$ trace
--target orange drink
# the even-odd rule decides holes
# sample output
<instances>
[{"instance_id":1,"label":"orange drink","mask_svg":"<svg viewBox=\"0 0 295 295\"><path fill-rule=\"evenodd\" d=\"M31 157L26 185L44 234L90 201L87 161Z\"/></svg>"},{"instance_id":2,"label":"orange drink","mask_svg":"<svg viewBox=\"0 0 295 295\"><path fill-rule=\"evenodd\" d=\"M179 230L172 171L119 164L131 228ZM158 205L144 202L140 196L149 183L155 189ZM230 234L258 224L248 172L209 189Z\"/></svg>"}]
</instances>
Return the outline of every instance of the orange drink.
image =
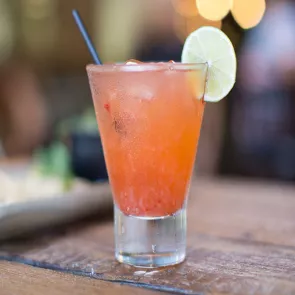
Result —
<instances>
[{"instance_id":1,"label":"orange drink","mask_svg":"<svg viewBox=\"0 0 295 295\"><path fill-rule=\"evenodd\" d=\"M155 266L177 263L185 258L185 228L185 208L189 185L193 169L204 109L204 103L201 96L204 94L207 64L149 63L141 63L132 65L109 65L101 66L89 65L87 69L100 132L111 186L115 204L116 238L116 256L121 261L142 266L150 265ZM155 254L164 253L169 259L158 261L152 254L153 250L149 243L169 227L169 221L175 229L172 233L173 237L166 237L165 243L171 244L172 238L173 250L165 249L165 245ZM126 239L132 240L132 235L137 230L136 236L146 246L140 247L127 245ZM159 230L154 238L147 224L151 221L158 223ZM175 218L179 218L180 225L175 224ZM127 224L134 224L127 229Z\"/></svg>"},{"instance_id":2,"label":"orange drink","mask_svg":"<svg viewBox=\"0 0 295 295\"><path fill-rule=\"evenodd\" d=\"M194 163L204 109L204 100L196 98L196 92L204 91L205 69L204 65L163 64L161 63L103 67L89 66L88 70L98 122L102 140L109 177L115 202L121 211L127 215L153 217L170 215L181 209L186 197ZM189 78L194 75L197 70L203 82L198 85L204 89L196 89L196 82Z\"/></svg>"}]
</instances>

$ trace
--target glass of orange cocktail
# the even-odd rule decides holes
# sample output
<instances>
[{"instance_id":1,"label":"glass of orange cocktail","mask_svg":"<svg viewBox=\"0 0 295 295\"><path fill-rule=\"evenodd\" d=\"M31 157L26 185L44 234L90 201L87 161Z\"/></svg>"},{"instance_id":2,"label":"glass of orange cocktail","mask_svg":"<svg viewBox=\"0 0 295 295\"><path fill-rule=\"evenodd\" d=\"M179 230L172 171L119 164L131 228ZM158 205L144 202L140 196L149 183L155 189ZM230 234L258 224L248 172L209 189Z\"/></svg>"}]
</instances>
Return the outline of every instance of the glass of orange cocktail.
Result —
<instances>
[{"instance_id":1,"label":"glass of orange cocktail","mask_svg":"<svg viewBox=\"0 0 295 295\"><path fill-rule=\"evenodd\" d=\"M204 109L204 102L202 96L204 92L207 69L206 63L194 64L168 63L142 63L138 64L112 65L88 65L87 69L105 156L109 178L114 200L115 228L115 256L121 262L143 267L156 267L177 264L185 259L186 245L186 206L190 181L194 164Z\"/></svg>"}]
</instances>

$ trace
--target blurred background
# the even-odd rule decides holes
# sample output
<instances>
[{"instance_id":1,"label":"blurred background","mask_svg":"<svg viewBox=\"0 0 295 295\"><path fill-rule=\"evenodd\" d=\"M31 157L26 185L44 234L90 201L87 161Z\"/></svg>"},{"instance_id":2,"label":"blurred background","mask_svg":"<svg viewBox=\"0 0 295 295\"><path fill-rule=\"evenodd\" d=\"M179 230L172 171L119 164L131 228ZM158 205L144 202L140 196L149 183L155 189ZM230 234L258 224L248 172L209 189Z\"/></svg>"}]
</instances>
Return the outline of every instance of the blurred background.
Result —
<instances>
[{"instance_id":1,"label":"blurred background","mask_svg":"<svg viewBox=\"0 0 295 295\"><path fill-rule=\"evenodd\" d=\"M217 104L207 104L196 169L196 174L267 178L291 181L295 179L295 118L292 114L295 109L295 2L289 0L99 0L0 0L0 157L11 158L32 156L40 161L58 154L61 159L67 159L63 167L68 166L74 174L90 180L106 179L106 173L85 68L91 59L72 18L71 11L74 7L79 10L94 40L103 62L121 62L133 58L144 61L157 61L180 60L183 43L189 33L204 25L211 25L222 29L232 41L238 56L238 70L236 86L227 99Z\"/></svg>"}]
</instances>

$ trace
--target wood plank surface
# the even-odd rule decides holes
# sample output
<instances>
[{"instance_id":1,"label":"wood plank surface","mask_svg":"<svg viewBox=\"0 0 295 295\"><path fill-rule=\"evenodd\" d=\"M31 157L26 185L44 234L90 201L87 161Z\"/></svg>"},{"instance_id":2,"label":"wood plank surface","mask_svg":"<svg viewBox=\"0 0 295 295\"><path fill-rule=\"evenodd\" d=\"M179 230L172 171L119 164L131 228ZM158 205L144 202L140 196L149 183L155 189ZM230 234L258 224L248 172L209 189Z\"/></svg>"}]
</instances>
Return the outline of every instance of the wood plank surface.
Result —
<instances>
[{"instance_id":1,"label":"wood plank surface","mask_svg":"<svg viewBox=\"0 0 295 295\"><path fill-rule=\"evenodd\" d=\"M94 280L90 278L72 275L33 267L21 264L2 261L0 264L0 295L63 295L67 294L74 295L113 295L117 294L124 295L152 295L157 293L151 291L128 286L117 283L113 284L99 280Z\"/></svg>"},{"instance_id":2,"label":"wood plank surface","mask_svg":"<svg viewBox=\"0 0 295 295\"><path fill-rule=\"evenodd\" d=\"M284 184L271 184L254 182L201 179L192 183L188 214L188 256L186 261L178 266L150 271L141 270L119 264L113 258L113 226L112 222L80 224L65 228L30 239L21 241L7 243L0 246L0 258L24 262L40 267L49 268L81 275L87 275L94 278L112 282L122 282L163 291L184 294L295 294L295 187Z\"/></svg>"}]
</instances>

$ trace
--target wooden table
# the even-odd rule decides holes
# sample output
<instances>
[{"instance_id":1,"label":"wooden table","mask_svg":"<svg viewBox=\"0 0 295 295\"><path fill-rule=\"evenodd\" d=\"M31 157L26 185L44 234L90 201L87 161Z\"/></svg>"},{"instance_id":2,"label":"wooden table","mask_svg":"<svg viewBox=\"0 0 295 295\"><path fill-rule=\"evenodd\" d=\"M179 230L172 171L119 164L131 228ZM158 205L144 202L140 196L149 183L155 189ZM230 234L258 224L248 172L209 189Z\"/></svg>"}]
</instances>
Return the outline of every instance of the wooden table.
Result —
<instances>
[{"instance_id":1,"label":"wooden table","mask_svg":"<svg viewBox=\"0 0 295 295\"><path fill-rule=\"evenodd\" d=\"M143 271L119 264L113 259L113 226L111 221L95 221L63 227L40 236L23 241L8 242L0 246L0 295L14 294L74 295L83 294L157 294L160 290L168 293L197 294L295 294L295 187L286 184L250 182L243 181L199 179L192 184L188 215L188 258L185 263L175 267L160 269L155 272Z\"/></svg>"}]
</instances>

